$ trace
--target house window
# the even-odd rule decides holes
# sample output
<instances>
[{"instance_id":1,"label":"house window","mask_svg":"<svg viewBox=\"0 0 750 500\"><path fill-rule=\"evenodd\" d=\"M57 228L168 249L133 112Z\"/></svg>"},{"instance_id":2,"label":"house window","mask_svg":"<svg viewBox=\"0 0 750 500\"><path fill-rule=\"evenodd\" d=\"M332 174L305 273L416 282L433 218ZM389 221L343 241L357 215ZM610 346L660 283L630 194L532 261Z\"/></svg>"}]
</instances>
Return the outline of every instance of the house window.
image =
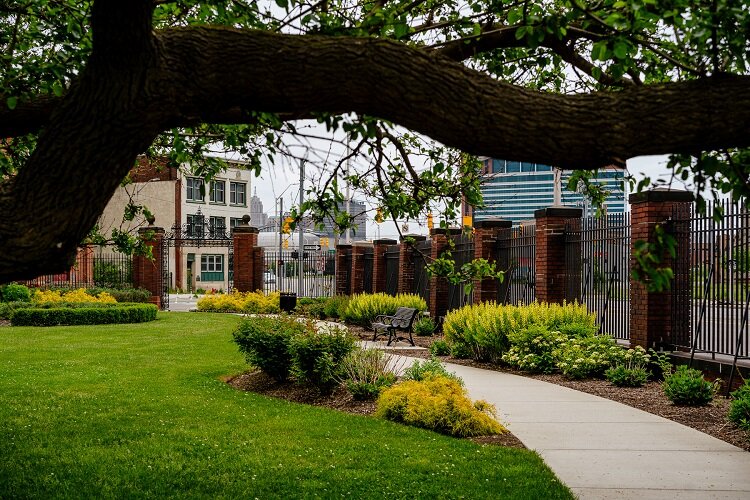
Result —
<instances>
[{"instance_id":1,"label":"house window","mask_svg":"<svg viewBox=\"0 0 750 500\"><path fill-rule=\"evenodd\" d=\"M232 228L240 226L242 222L242 218L238 218L232 217L230 219L230 227Z\"/></svg>"},{"instance_id":2,"label":"house window","mask_svg":"<svg viewBox=\"0 0 750 500\"><path fill-rule=\"evenodd\" d=\"M225 204L225 181L212 181L211 185L210 194L210 203Z\"/></svg>"},{"instance_id":3,"label":"house window","mask_svg":"<svg viewBox=\"0 0 750 500\"><path fill-rule=\"evenodd\" d=\"M220 255L201 255L201 282L220 281L224 281L224 256L219 254Z\"/></svg>"},{"instance_id":4,"label":"house window","mask_svg":"<svg viewBox=\"0 0 750 500\"><path fill-rule=\"evenodd\" d=\"M187 193L186 197L187 201L200 202L204 202L204 196L202 192L203 180L199 178L187 178Z\"/></svg>"},{"instance_id":5,"label":"house window","mask_svg":"<svg viewBox=\"0 0 750 500\"><path fill-rule=\"evenodd\" d=\"M209 233L211 237L218 238L225 236L226 226L226 221L225 217L221 217L211 216L209 219Z\"/></svg>"},{"instance_id":6,"label":"house window","mask_svg":"<svg viewBox=\"0 0 750 500\"><path fill-rule=\"evenodd\" d=\"M235 205L239 205L246 206L246 183L230 182L230 204Z\"/></svg>"},{"instance_id":7,"label":"house window","mask_svg":"<svg viewBox=\"0 0 750 500\"><path fill-rule=\"evenodd\" d=\"M199 238L203 236L204 215L192 215L188 214L187 219L186 236L189 238Z\"/></svg>"}]
</instances>

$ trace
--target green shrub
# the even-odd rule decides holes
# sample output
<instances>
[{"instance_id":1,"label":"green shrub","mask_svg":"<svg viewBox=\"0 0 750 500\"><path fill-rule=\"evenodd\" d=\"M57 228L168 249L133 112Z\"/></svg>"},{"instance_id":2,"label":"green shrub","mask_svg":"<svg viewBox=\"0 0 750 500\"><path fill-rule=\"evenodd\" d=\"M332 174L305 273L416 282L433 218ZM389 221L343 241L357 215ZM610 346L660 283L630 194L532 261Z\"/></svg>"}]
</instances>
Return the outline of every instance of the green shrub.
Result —
<instances>
[{"instance_id":1,"label":"green shrub","mask_svg":"<svg viewBox=\"0 0 750 500\"><path fill-rule=\"evenodd\" d=\"M428 360L421 361L417 360L409 367L404 371L403 378L405 380L421 381L432 376L442 376L456 381L461 385L463 385L463 380L454 373L448 372L443 363L433 357Z\"/></svg>"},{"instance_id":2,"label":"green shrub","mask_svg":"<svg viewBox=\"0 0 750 500\"><path fill-rule=\"evenodd\" d=\"M414 308L421 312L427 310L427 304L420 296L412 294L400 294L393 296L382 293L374 294L360 294L352 296L344 312L342 319L348 322L362 326L369 327L378 315L393 315L399 307L407 307Z\"/></svg>"},{"instance_id":3,"label":"green shrub","mask_svg":"<svg viewBox=\"0 0 750 500\"><path fill-rule=\"evenodd\" d=\"M328 318L338 319L343 318L343 315L349 303L350 297L346 295L337 295L329 298L325 303L323 309L325 316Z\"/></svg>"},{"instance_id":4,"label":"green shrub","mask_svg":"<svg viewBox=\"0 0 750 500\"><path fill-rule=\"evenodd\" d=\"M328 394L334 389L340 379L341 362L348 353L353 349L355 340L344 328L333 328L317 329L310 323L303 332L293 337L290 343L290 352L292 360L292 372L298 381L309 383L317 388L322 394Z\"/></svg>"},{"instance_id":5,"label":"green shrub","mask_svg":"<svg viewBox=\"0 0 750 500\"><path fill-rule=\"evenodd\" d=\"M391 386L397 381L395 357L378 349L354 349L341 361L341 381L345 383L355 400L364 400L375 399L383 389Z\"/></svg>"},{"instance_id":6,"label":"green shrub","mask_svg":"<svg viewBox=\"0 0 750 500\"><path fill-rule=\"evenodd\" d=\"M469 351L475 360L498 362L509 346L508 333L517 332L532 325L541 325L552 331L559 330L561 326L571 324L588 325L594 328L595 316L587 312L585 306L574 304L547 304L533 303L525 306L501 305L491 302L483 302L449 312L443 324L443 331L452 351L463 354Z\"/></svg>"},{"instance_id":7,"label":"green shrub","mask_svg":"<svg viewBox=\"0 0 750 500\"><path fill-rule=\"evenodd\" d=\"M450 355L451 351L449 346L446 341L442 340L435 340L430 346L430 354L433 356L445 356Z\"/></svg>"},{"instance_id":8,"label":"green shrub","mask_svg":"<svg viewBox=\"0 0 750 500\"><path fill-rule=\"evenodd\" d=\"M16 326L44 326L114 324L137 323L156 320L157 308L152 304L116 304L105 307L71 307L25 308L16 310L11 317L11 325Z\"/></svg>"},{"instance_id":9,"label":"green shrub","mask_svg":"<svg viewBox=\"0 0 750 500\"><path fill-rule=\"evenodd\" d=\"M746 381L740 388L731 394L733 399L730 406L730 410L728 416L729 420L733 422L739 427L745 431L750 432L750 381Z\"/></svg>"},{"instance_id":10,"label":"green shrub","mask_svg":"<svg viewBox=\"0 0 750 500\"><path fill-rule=\"evenodd\" d=\"M629 362L625 363L621 363L609 368L605 372L606 379L614 385L620 387L640 387L648 381L649 373L645 366L637 362Z\"/></svg>"},{"instance_id":11,"label":"green shrub","mask_svg":"<svg viewBox=\"0 0 750 500\"><path fill-rule=\"evenodd\" d=\"M458 359L467 359L472 358L473 354L469 346L463 343L454 343L452 344L446 341L449 347L451 356Z\"/></svg>"},{"instance_id":12,"label":"green shrub","mask_svg":"<svg viewBox=\"0 0 750 500\"><path fill-rule=\"evenodd\" d=\"M34 304L30 302L0 302L0 319L5 320L9 320L14 312L15 311L22 308L29 308L34 306Z\"/></svg>"},{"instance_id":13,"label":"green shrub","mask_svg":"<svg viewBox=\"0 0 750 500\"><path fill-rule=\"evenodd\" d=\"M421 381L412 380L400 383L382 392L377 402L376 416L405 424L424 428L451 435L463 437L497 434L505 432L505 428L495 419L495 407L483 401L471 402L465 390L456 380L441 376L431 376Z\"/></svg>"},{"instance_id":14,"label":"green shrub","mask_svg":"<svg viewBox=\"0 0 750 500\"><path fill-rule=\"evenodd\" d=\"M0 286L0 301L5 302L29 302L31 299L31 294L29 288L21 284L10 283L6 285Z\"/></svg>"},{"instance_id":15,"label":"green shrub","mask_svg":"<svg viewBox=\"0 0 750 500\"><path fill-rule=\"evenodd\" d=\"M118 261L96 260L94 264L93 273L94 283L100 287L118 287L132 282L132 263L128 260Z\"/></svg>"},{"instance_id":16,"label":"green shrub","mask_svg":"<svg viewBox=\"0 0 750 500\"><path fill-rule=\"evenodd\" d=\"M566 377L576 379L591 377L601 377L608 368L623 359L623 351L610 336L603 335L591 336L593 337L573 338L564 340L551 352L556 365Z\"/></svg>"},{"instance_id":17,"label":"green shrub","mask_svg":"<svg viewBox=\"0 0 750 500\"><path fill-rule=\"evenodd\" d=\"M558 325L555 329L567 338L578 337L590 337L598 334L599 328L596 324L576 322L578 323L573 323Z\"/></svg>"},{"instance_id":18,"label":"green shrub","mask_svg":"<svg viewBox=\"0 0 750 500\"><path fill-rule=\"evenodd\" d=\"M685 365L681 365L671 374L666 377L662 386L666 395L674 404L682 406L703 406L711 402L715 393L717 388L715 384L705 380L703 373L699 370L689 368Z\"/></svg>"},{"instance_id":19,"label":"green shrub","mask_svg":"<svg viewBox=\"0 0 750 500\"><path fill-rule=\"evenodd\" d=\"M433 319L429 317L423 317L414 322L413 330L416 335L421 336L430 336L434 333L436 329L436 325Z\"/></svg>"},{"instance_id":20,"label":"green shrub","mask_svg":"<svg viewBox=\"0 0 750 500\"><path fill-rule=\"evenodd\" d=\"M556 331L549 331L546 326L535 324L517 331L508 332L508 339L511 344L510 349L502 356L502 360L510 365L526 371L546 373L551 373L556 367L552 352L557 345L568 339Z\"/></svg>"},{"instance_id":21,"label":"green shrub","mask_svg":"<svg viewBox=\"0 0 750 500\"><path fill-rule=\"evenodd\" d=\"M291 355L289 350L292 337L302 333L305 328L303 324L291 318L285 317L255 317L244 319L233 333L233 339L250 364L257 367L278 381L283 381L288 377L292 363Z\"/></svg>"},{"instance_id":22,"label":"green shrub","mask_svg":"<svg viewBox=\"0 0 750 500\"><path fill-rule=\"evenodd\" d=\"M117 302L142 303L148 303L151 296L151 291L141 288L125 288L121 289L111 288L102 288L96 287L94 288L87 289L87 293L98 297L102 292L106 292L117 300Z\"/></svg>"},{"instance_id":23,"label":"green shrub","mask_svg":"<svg viewBox=\"0 0 750 500\"><path fill-rule=\"evenodd\" d=\"M298 299L295 311L297 313L304 316L317 319L325 319L326 316L324 311L325 305L328 299L326 298L307 298L303 297Z\"/></svg>"}]
</instances>

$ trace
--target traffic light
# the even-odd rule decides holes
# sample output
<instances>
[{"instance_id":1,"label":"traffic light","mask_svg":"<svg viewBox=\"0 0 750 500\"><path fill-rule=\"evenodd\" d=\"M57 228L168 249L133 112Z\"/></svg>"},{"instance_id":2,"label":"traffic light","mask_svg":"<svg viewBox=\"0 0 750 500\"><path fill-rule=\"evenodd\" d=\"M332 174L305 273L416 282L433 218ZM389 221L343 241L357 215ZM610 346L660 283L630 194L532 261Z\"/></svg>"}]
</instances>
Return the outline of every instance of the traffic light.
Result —
<instances>
[{"instance_id":1,"label":"traffic light","mask_svg":"<svg viewBox=\"0 0 750 500\"><path fill-rule=\"evenodd\" d=\"M379 224L383 223L384 220L382 211L381 207L376 209L375 222Z\"/></svg>"},{"instance_id":2,"label":"traffic light","mask_svg":"<svg viewBox=\"0 0 750 500\"><path fill-rule=\"evenodd\" d=\"M319 241L320 247L323 248L328 248L329 244L329 240L328 237L321 237Z\"/></svg>"},{"instance_id":3,"label":"traffic light","mask_svg":"<svg viewBox=\"0 0 750 500\"><path fill-rule=\"evenodd\" d=\"M427 214L427 226L429 230L432 230L433 228L433 216L431 212Z\"/></svg>"},{"instance_id":4,"label":"traffic light","mask_svg":"<svg viewBox=\"0 0 750 500\"><path fill-rule=\"evenodd\" d=\"M289 234L291 233L291 229L290 225L293 221L293 217L287 217L284 221L282 232L284 234Z\"/></svg>"},{"instance_id":5,"label":"traffic light","mask_svg":"<svg viewBox=\"0 0 750 500\"><path fill-rule=\"evenodd\" d=\"M463 217L463 226L473 227L472 226L473 218L471 215L466 215L464 216Z\"/></svg>"}]
</instances>

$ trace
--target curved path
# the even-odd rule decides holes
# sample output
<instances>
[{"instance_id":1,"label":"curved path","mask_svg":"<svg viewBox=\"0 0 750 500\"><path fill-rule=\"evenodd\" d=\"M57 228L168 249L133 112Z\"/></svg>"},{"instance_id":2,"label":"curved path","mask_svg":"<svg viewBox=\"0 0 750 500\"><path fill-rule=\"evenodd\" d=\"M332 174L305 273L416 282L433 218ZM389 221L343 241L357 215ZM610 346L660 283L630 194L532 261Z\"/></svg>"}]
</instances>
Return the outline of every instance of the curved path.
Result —
<instances>
[{"instance_id":1,"label":"curved path","mask_svg":"<svg viewBox=\"0 0 750 500\"><path fill-rule=\"evenodd\" d=\"M475 399L484 399L496 405L500 420L529 448L538 452L553 471L580 499L750 499L750 453L701 432L664 418L603 398L546 382L515 375L446 363L447 369L462 377L471 397Z\"/></svg>"}]
</instances>

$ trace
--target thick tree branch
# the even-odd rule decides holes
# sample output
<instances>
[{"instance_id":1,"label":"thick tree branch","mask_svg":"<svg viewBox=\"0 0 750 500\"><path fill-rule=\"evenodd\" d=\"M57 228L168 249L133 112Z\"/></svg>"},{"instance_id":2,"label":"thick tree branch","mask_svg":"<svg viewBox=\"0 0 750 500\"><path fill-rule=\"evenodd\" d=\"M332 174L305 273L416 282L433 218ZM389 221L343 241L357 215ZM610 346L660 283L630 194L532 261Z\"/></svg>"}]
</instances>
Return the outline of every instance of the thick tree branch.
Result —
<instances>
[{"instance_id":1,"label":"thick tree branch","mask_svg":"<svg viewBox=\"0 0 750 500\"><path fill-rule=\"evenodd\" d=\"M6 100L6 96L0 96L0 137L17 137L32 133L38 132L48 121L53 111L61 102L62 98L47 95L49 96L38 96L29 101L21 100L13 110L9 109L5 104Z\"/></svg>"}]
</instances>

